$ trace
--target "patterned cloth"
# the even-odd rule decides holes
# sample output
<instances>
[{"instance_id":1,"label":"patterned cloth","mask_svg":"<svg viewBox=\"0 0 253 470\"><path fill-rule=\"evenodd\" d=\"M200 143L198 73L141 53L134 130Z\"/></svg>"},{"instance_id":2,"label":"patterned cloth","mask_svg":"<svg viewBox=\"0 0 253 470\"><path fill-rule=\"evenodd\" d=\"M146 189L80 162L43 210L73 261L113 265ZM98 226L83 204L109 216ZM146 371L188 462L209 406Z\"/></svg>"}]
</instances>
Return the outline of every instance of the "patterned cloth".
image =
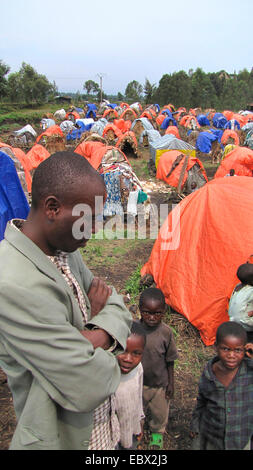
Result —
<instances>
[{"instance_id":1,"label":"patterned cloth","mask_svg":"<svg viewBox=\"0 0 253 470\"><path fill-rule=\"evenodd\" d=\"M132 448L133 442L133 435L137 435L141 433L141 420L145 418L142 403L143 379L143 368L140 362L139 365L128 374L122 374L120 384L115 394L116 400L116 413L119 421L120 431L120 445L124 448L128 449Z\"/></svg>"},{"instance_id":2,"label":"patterned cloth","mask_svg":"<svg viewBox=\"0 0 253 470\"><path fill-rule=\"evenodd\" d=\"M115 396L113 395L105 400L105 402L103 403L94 410L93 419L93 427L89 444L89 450L114 450L119 440L119 430L118 421L115 412ZM72 274L68 264L68 254L60 251L58 251L55 256L47 256L55 265L61 273L73 292L78 303L83 316L84 327L88 320L86 302L81 289L74 275ZM21 230L24 221L19 219L11 220L11 223L16 229Z\"/></svg>"},{"instance_id":3,"label":"patterned cloth","mask_svg":"<svg viewBox=\"0 0 253 470\"><path fill-rule=\"evenodd\" d=\"M217 379L212 370L212 364L219 359L215 357L207 363L200 380L196 407L193 413L192 423L191 427L193 432L199 433L202 441L206 440L218 450L243 450L253 434L253 361L250 359L243 360L236 375L228 387L224 387Z\"/></svg>"}]
</instances>

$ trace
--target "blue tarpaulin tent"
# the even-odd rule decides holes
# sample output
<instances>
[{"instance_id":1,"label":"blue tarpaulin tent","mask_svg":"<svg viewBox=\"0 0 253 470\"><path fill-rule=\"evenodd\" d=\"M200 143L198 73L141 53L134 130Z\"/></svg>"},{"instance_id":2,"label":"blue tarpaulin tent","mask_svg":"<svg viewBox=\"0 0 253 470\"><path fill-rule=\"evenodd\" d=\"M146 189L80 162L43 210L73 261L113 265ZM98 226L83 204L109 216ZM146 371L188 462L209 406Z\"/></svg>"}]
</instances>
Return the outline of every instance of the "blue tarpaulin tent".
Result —
<instances>
[{"instance_id":1,"label":"blue tarpaulin tent","mask_svg":"<svg viewBox=\"0 0 253 470\"><path fill-rule=\"evenodd\" d=\"M222 129L224 129L225 125L226 125L227 121L226 117L221 113L215 113L215 115L213 117L213 123L214 127Z\"/></svg>"},{"instance_id":2,"label":"blue tarpaulin tent","mask_svg":"<svg viewBox=\"0 0 253 470\"><path fill-rule=\"evenodd\" d=\"M210 124L210 122L206 115L201 114L197 116L197 120L200 126L209 126Z\"/></svg>"},{"instance_id":3,"label":"blue tarpaulin tent","mask_svg":"<svg viewBox=\"0 0 253 470\"><path fill-rule=\"evenodd\" d=\"M30 209L29 205L23 190L14 164L11 158L5 153L0 151L0 240L4 239L4 234L7 222L13 218L17 218L26 219Z\"/></svg>"}]
</instances>

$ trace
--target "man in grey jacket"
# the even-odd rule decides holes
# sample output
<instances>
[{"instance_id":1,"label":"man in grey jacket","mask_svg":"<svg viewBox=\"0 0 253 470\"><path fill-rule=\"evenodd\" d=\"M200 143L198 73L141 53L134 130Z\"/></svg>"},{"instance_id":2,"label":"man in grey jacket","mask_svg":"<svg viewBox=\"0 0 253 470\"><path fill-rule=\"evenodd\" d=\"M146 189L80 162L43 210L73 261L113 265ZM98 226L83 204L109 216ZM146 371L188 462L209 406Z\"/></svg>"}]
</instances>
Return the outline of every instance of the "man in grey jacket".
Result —
<instances>
[{"instance_id":1,"label":"man in grey jacket","mask_svg":"<svg viewBox=\"0 0 253 470\"><path fill-rule=\"evenodd\" d=\"M13 220L8 223L4 239L0 244L0 365L7 375L18 423L9 449L69 449L112 450L117 442L117 424L114 420L113 395L120 381L120 371L116 357L117 352L122 352L125 348L131 325L131 316L124 304L122 297L100 279L94 277L83 261L78 248L85 246L88 240L87 232L94 232L98 205L102 209L106 196L105 186L101 177L82 156L71 152L57 152L38 166L33 177L31 210L26 220Z\"/></svg>"}]
</instances>

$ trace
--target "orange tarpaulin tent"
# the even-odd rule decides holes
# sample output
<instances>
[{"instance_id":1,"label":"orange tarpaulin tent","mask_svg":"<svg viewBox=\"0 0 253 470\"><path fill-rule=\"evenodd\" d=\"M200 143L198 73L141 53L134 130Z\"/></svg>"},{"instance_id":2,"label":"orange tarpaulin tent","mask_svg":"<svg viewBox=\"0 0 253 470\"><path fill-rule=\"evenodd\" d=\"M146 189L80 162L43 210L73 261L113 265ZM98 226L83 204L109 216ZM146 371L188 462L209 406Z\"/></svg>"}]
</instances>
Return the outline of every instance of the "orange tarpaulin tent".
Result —
<instances>
[{"instance_id":1,"label":"orange tarpaulin tent","mask_svg":"<svg viewBox=\"0 0 253 470\"><path fill-rule=\"evenodd\" d=\"M231 138L234 140L234 144L237 145L239 145L240 144L239 137L236 131L230 129L226 129L223 133L221 139L221 143L224 145L226 145L228 139Z\"/></svg>"},{"instance_id":2,"label":"orange tarpaulin tent","mask_svg":"<svg viewBox=\"0 0 253 470\"><path fill-rule=\"evenodd\" d=\"M253 150L246 147L236 147L230 152L225 156L215 174L214 178L223 177L228 174L230 169L235 169L235 175L240 176L247 176L252 177L253 173Z\"/></svg>"},{"instance_id":3,"label":"orange tarpaulin tent","mask_svg":"<svg viewBox=\"0 0 253 470\"><path fill-rule=\"evenodd\" d=\"M207 345L214 344L217 327L223 322L229 320L227 311L228 301L235 286L238 282L236 274L239 265L246 262L253 253L253 223L252 210L253 178L241 177L231 177L212 180L197 191L183 199L169 214L159 233L148 261L141 270L142 275L148 273L153 275L156 284L164 293L167 302L174 310L183 315L199 330L202 340Z\"/></svg>"},{"instance_id":4,"label":"orange tarpaulin tent","mask_svg":"<svg viewBox=\"0 0 253 470\"><path fill-rule=\"evenodd\" d=\"M102 143L103 142L91 141L85 141L78 145L74 151L74 152L79 154L86 158L93 168L98 169L106 152L107 152L112 149L115 149L116 151L121 153L125 161L131 166L128 161L127 157L125 155L119 148L112 146L108 146Z\"/></svg>"},{"instance_id":5,"label":"orange tarpaulin tent","mask_svg":"<svg viewBox=\"0 0 253 470\"><path fill-rule=\"evenodd\" d=\"M164 152L161 156L158 162L157 169L156 178L164 181L168 184L173 187L177 187L179 182L179 178L181 173L184 161L184 157L171 173L170 176L167 176L172 168L172 166L177 158L183 153L178 150L169 150L171 151ZM207 182L208 180L205 172L204 167L201 161L195 157L189 156L189 158L185 173L182 182L182 187L185 183L187 178L187 172L197 163L199 164L202 173Z\"/></svg>"},{"instance_id":6,"label":"orange tarpaulin tent","mask_svg":"<svg viewBox=\"0 0 253 470\"><path fill-rule=\"evenodd\" d=\"M175 126L170 126L166 129L165 134L171 134L175 135L176 138L180 139L180 135L177 127Z\"/></svg>"},{"instance_id":7,"label":"orange tarpaulin tent","mask_svg":"<svg viewBox=\"0 0 253 470\"><path fill-rule=\"evenodd\" d=\"M53 125L47 129L37 137L36 142L36 144L38 144L40 140L43 136L47 136L58 135L63 137L64 136L63 132L60 127L61 126L55 125Z\"/></svg>"},{"instance_id":8,"label":"orange tarpaulin tent","mask_svg":"<svg viewBox=\"0 0 253 470\"><path fill-rule=\"evenodd\" d=\"M15 156L20 162L23 168L25 174L25 178L28 192L31 192L31 186L32 180L30 172L30 165L29 161L26 156L25 152L22 149L18 148L14 148L9 145L2 142L0 142L0 148L6 147L11 149Z\"/></svg>"},{"instance_id":9,"label":"orange tarpaulin tent","mask_svg":"<svg viewBox=\"0 0 253 470\"><path fill-rule=\"evenodd\" d=\"M130 130L131 126L132 126L132 122L129 120L125 120L121 118L122 119L115 119L114 121L114 125L118 127L119 130L123 133L124 133Z\"/></svg>"},{"instance_id":10,"label":"orange tarpaulin tent","mask_svg":"<svg viewBox=\"0 0 253 470\"><path fill-rule=\"evenodd\" d=\"M29 151L26 155L27 165L30 171L36 169L39 164L43 161L50 156L50 154L47 150L46 148L39 144L35 144Z\"/></svg>"}]
</instances>

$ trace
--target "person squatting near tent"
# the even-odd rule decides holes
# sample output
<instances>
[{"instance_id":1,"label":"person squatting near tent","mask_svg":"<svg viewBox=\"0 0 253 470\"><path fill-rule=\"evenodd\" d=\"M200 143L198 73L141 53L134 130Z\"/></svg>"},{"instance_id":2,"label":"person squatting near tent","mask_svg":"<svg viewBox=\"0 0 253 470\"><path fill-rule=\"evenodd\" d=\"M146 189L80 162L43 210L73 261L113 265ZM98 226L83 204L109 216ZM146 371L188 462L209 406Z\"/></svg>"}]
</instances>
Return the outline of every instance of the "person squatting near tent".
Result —
<instances>
[{"instance_id":1,"label":"person squatting near tent","mask_svg":"<svg viewBox=\"0 0 253 470\"><path fill-rule=\"evenodd\" d=\"M95 215L95 197L99 196L105 201L105 187L101 178L83 157L71 152L60 152L51 156L38 166L33 177L31 209L26 220L17 219L8 222L4 239L0 246L0 264L6 268L0 272L0 365L7 375L13 398L17 421L17 426L9 449L83 449L114 449L119 437L115 434L115 421L114 393L120 381L120 370L115 354L124 351L132 320L121 296L103 281L94 277L84 263L77 249L87 244L87 238L76 239L72 231L73 223L79 218L72 215L72 209L77 204L87 204L92 211L92 226L90 230L94 231ZM84 224L88 224L89 219L86 213Z\"/></svg>"}]
</instances>

